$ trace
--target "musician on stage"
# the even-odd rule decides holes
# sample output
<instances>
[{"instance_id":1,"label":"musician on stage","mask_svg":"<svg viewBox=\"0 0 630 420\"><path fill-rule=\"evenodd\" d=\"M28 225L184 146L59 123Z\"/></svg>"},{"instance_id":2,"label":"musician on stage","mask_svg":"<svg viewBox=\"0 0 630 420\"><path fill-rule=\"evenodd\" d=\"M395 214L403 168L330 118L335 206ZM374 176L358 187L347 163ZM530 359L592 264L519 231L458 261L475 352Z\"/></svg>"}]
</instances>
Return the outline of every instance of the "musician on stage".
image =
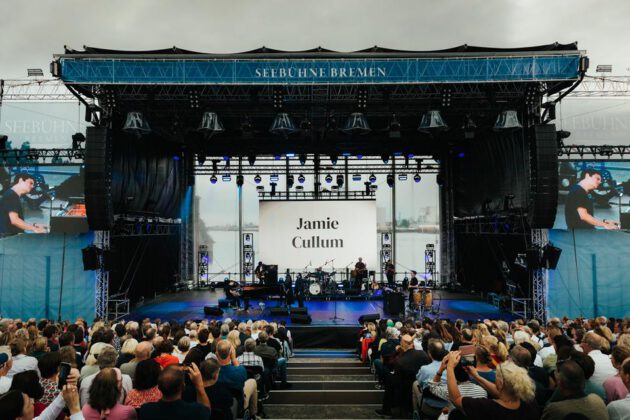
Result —
<instances>
[{"instance_id":1,"label":"musician on stage","mask_svg":"<svg viewBox=\"0 0 630 420\"><path fill-rule=\"evenodd\" d=\"M35 233L47 233L49 229L45 226L28 223L24 220L24 215L20 198L25 195L30 193L35 187L35 180L32 175L25 173L19 173L14 177L13 185L0 196L0 237L29 231Z\"/></svg>"},{"instance_id":2,"label":"musician on stage","mask_svg":"<svg viewBox=\"0 0 630 420\"><path fill-rule=\"evenodd\" d=\"M410 304L414 302L413 296L416 291L418 291L419 281L417 277L417 272L413 270L411 272L411 277L409 281L408 292L409 290L409 302Z\"/></svg>"},{"instance_id":3,"label":"musician on stage","mask_svg":"<svg viewBox=\"0 0 630 420\"><path fill-rule=\"evenodd\" d=\"M395 267L391 260L388 260L385 264L384 269L388 284L388 288L395 289Z\"/></svg>"},{"instance_id":4,"label":"musician on stage","mask_svg":"<svg viewBox=\"0 0 630 420\"><path fill-rule=\"evenodd\" d=\"M259 284L262 285L264 284L264 280L267 269L266 264L265 266L261 260L258 264L254 271L254 273L255 277L259 280Z\"/></svg>"},{"instance_id":5,"label":"musician on stage","mask_svg":"<svg viewBox=\"0 0 630 420\"><path fill-rule=\"evenodd\" d=\"M354 268L355 280L355 287L360 289L362 284L363 279L367 278L367 267L365 263L363 262L362 257L359 257L357 263L356 263Z\"/></svg>"},{"instance_id":6,"label":"musician on stage","mask_svg":"<svg viewBox=\"0 0 630 420\"><path fill-rule=\"evenodd\" d=\"M239 283L233 280L225 280L223 288L227 299L231 301L240 309L240 300L241 296L240 291L240 287Z\"/></svg>"},{"instance_id":7,"label":"musician on stage","mask_svg":"<svg viewBox=\"0 0 630 420\"><path fill-rule=\"evenodd\" d=\"M292 283L292 278L289 269L287 269L286 272L282 290L283 292L283 297L285 302L285 306L290 307L293 303L294 298L293 294Z\"/></svg>"},{"instance_id":8,"label":"musician on stage","mask_svg":"<svg viewBox=\"0 0 630 420\"><path fill-rule=\"evenodd\" d=\"M305 282L300 273L297 273L294 288L294 294L298 302L298 307L303 308L304 306L304 292Z\"/></svg>"}]
</instances>

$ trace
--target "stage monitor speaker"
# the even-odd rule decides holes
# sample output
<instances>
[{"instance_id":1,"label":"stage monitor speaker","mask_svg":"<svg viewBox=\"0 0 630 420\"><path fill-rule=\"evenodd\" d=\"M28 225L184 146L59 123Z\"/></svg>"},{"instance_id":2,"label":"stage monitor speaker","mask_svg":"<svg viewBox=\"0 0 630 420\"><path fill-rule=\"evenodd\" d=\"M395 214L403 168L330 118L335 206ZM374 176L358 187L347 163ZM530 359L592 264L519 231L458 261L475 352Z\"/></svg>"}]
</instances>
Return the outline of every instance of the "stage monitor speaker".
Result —
<instances>
[{"instance_id":1,"label":"stage monitor speaker","mask_svg":"<svg viewBox=\"0 0 630 420\"><path fill-rule=\"evenodd\" d=\"M219 299L218 302L218 307L222 309L226 309L230 307L231 301L228 299Z\"/></svg>"},{"instance_id":2,"label":"stage monitor speaker","mask_svg":"<svg viewBox=\"0 0 630 420\"><path fill-rule=\"evenodd\" d=\"M312 320L311 316L307 314L291 314L290 319L292 323L299 324L311 324Z\"/></svg>"},{"instance_id":3,"label":"stage monitor speaker","mask_svg":"<svg viewBox=\"0 0 630 420\"><path fill-rule=\"evenodd\" d=\"M348 296L356 296L360 295L361 292L360 289L353 288L349 288L345 290L345 295Z\"/></svg>"},{"instance_id":4,"label":"stage monitor speaker","mask_svg":"<svg viewBox=\"0 0 630 420\"><path fill-rule=\"evenodd\" d=\"M391 315L398 315L404 312L405 302L403 293L396 292L394 293L386 293L384 296L384 313Z\"/></svg>"},{"instance_id":5,"label":"stage monitor speaker","mask_svg":"<svg viewBox=\"0 0 630 420\"><path fill-rule=\"evenodd\" d=\"M289 314L288 310L287 308L279 307L274 307L270 308L270 313L271 315L280 316L288 316Z\"/></svg>"},{"instance_id":6,"label":"stage monitor speaker","mask_svg":"<svg viewBox=\"0 0 630 420\"><path fill-rule=\"evenodd\" d=\"M554 224L558 202L558 147L556 127L553 123L544 125L535 125L530 132L530 197L528 209L528 220L531 228L552 228Z\"/></svg>"},{"instance_id":7,"label":"stage monitor speaker","mask_svg":"<svg viewBox=\"0 0 630 420\"><path fill-rule=\"evenodd\" d=\"M366 322L375 322L381 318L380 314L373 313L375 314L365 314L359 317L358 322L362 325Z\"/></svg>"},{"instance_id":8,"label":"stage monitor speaker","mask_svg":"<svg viewBox=\"0 0 630 420\"><path fill-rule=\"evenodd\" d=\"M217 306L204 306L204 311L205 315L210 316L222 316L223 314L223 310Z\"/></svg>"},{"instance_id":9,"label":"stage monitor speaker","mask_svg":"<svg viewBox=\"0 0 630 420\"><path fill-rule=\"evenodd\" d=\"M308 312L308 308L304 307L294 307L296 308L291 308L291 313L294 314L307 314Z\"/></svg>"},{"instance_id":10,"label":"stage monitor speaker","mask_svg":"<svg viewBox=\"0 0 630 420\"><path fill-rule=\"evenodd\" d=\"M99 249L92 245L82 249L82 256L84 271L95 270L99 268L99 264L98 259Z\"/></svg>"},{"instance_id":11,"label":"stage monitor speaker","mask_svg":"<svg viewBox=\"0 0 630 420\"><path fill-rule=\"evenodd\" d=\"M113 224L113 207L111 191L112 175L111 131L107 128L103 127L88 127L86 131L85 162L85 200L87 219L90 230L110 230Z\"/></svg>"},{"instance_id":12,"label":"stage monitor speaker","mask_svg":"<svg viewBox=\"0 0 630 420\"><path fill-rule=\"evenodd\" d=\"M546 268L551 269L556 269L562 251L563 250L552 245L548 244L543 249L543 264Z\"/></svg>"}]
</instances>

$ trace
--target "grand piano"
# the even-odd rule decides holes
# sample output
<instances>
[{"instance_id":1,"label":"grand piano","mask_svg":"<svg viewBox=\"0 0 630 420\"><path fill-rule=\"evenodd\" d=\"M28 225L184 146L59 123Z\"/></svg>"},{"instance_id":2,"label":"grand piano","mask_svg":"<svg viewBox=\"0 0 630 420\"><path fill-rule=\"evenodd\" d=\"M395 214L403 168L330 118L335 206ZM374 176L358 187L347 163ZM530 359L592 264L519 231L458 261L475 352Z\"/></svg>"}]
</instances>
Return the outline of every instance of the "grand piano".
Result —
<instances>
[{"instance_id":1,"label":"grand piano","mask_svg":"<svg viewBox=\"0 0 630 420\"><path fill-rule=\"evenodd\" d=\"M272 297L284 297L284 291L282 285L275 285L245 285L240 287L240 294L242 299L259 299L268 299Z\"/></svg>"}]
</instances>

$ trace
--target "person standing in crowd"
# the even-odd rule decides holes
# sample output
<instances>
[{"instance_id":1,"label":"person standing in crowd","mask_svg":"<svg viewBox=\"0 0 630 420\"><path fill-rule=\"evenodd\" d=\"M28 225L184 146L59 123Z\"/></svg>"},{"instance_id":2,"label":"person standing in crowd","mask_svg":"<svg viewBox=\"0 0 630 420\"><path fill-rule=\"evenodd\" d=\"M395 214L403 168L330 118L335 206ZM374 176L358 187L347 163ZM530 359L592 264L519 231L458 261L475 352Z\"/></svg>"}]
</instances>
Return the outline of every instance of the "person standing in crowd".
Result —
<instances>
[{"instance_id":1,"label":"person standing in crowd","mask_svg":"<svg viewBox=\"0 0 630 420\"><path fill-rule=\"evenodd\" d=\"M630 357L623 362L620 371L620 376L628 392L625 398L610 403L607 408L610 420L626 420L630 418Z\"/></svg>"},{"instance_id":2,"label":"person standing in crowd","mask_svg":"<svg viewBox=\"0 0 630 420\"><path fill-rule=\"evenodd\" d=\"M46 233L48 229L44 226L25 222L24 215L20 198L25 195L30 193L35 187L35 180L32 175L25 173L20 173L15 175L13 185L3 193L0 199L0 236L7 235L11 235L28 231L35 233Z\"/></svg>"}]
</instances>

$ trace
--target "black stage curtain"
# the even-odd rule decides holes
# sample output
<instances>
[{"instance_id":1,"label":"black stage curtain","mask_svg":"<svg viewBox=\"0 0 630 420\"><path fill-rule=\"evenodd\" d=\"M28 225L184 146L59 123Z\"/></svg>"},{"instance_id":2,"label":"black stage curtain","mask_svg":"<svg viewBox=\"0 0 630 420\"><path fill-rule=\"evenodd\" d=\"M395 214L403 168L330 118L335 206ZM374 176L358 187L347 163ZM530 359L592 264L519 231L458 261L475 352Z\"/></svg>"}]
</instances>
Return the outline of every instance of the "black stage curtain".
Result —
<instances>
[{"instance_id":1,"label":"black stage curtain","mask_svg":"<svg viewBox=\"0 0 630 420\"><path fill-rule=\"evenodd\" d=\"M527 209L528 204L530 184L529 169L529 149L524 134L524 130L518 130L508 134L497 134L493 133L484 138L476 139L466 146L465 156L453 158L454 195L455 215L460 217L495 214L504 211L506 195L513 195L514 199L510 203L512 209Z\"/></svg>"},{"instance_id":2,"label":"black stage curtain","mask_svg":"<svg viewBox=\"0 0 630 420\"><path fill-rule=\"evenodd\" d=\"M520 235L473 234L456 234L458 280L466 290L493 292L506 292L506 285L508 281L518 285L521 290L520 295L527 295L530 289L527 270L514 264L517 254L526 252L527 240L526 236Z\"/></svg>"},{"instance_id":3,"label":"black stage curtain","mask_svg":"<svg viewBox=\"0 0 630 420\"><path fill-rule=\"evenodd\" d=\"M161 139L150 136L139 138L119 132L114 136L113 147L112 195L115 214L120 214L138 212L152 213L165 218L179 218L180 202L182 195L181 187L182 183L184 160L176 160L172 157L176 155L175 149Z\"/></svg>"}]
</instances>

